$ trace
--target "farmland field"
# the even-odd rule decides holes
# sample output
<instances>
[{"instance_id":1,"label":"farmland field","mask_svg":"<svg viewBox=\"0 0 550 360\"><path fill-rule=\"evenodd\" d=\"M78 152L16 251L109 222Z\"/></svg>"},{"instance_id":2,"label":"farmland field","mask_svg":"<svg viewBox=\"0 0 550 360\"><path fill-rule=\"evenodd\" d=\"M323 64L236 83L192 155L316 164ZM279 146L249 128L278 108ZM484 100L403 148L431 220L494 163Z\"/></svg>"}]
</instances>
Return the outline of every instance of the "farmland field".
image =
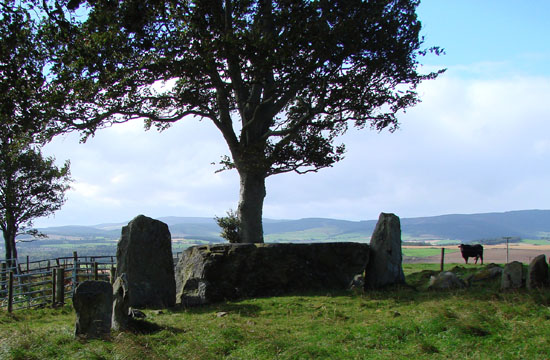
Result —
<instances>
[{"instance_id":1,"label":"farmland field","mask_svg":"<svg viewBox=\"0 0 550 360\"><path fill-rule=\"evenodd\" d=\"M403 245L404 262L435 263L439 263L441 258L441 247L445 247L445 263L463 263L464 261L456 245L441 246L437 247L415 246L411 246ZM547 258L550 258L550 245L537 245L526 243L515 243L509 245L509 261L519 261L524 263L528 263L535 257L541 254L545 254ZM484 245L484 263L506 263L506 244L498 245ZM473 262L473 259L468 260Z\"/></svg>"},{"instance_id":2,"label":"farmland field","mask_svg":"<svg viewBox=\"0 0 550 360\"><path fill-rule=\"evenodd\" d=\"M402 251L403 255L409 257L421 257L423 258L428 257L439 256L441 253L441 247L412 246L403 246ZM450 249L445 251L446 253L457 252L459 249Z\"/></svg>"}]
</instances>

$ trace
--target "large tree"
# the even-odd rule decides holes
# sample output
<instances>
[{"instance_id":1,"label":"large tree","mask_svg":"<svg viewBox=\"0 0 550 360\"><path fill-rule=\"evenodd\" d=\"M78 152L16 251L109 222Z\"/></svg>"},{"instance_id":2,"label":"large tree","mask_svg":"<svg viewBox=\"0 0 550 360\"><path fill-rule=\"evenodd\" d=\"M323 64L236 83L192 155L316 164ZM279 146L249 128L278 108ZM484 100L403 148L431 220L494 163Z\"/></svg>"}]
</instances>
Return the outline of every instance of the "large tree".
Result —
<instances>
[{"instance_id":1,"label":"large tree","mask_svg":"<svg viewBox=\"0 0 550 360\"><path fill-rule=\"evenodd\" d=\"M55 113L51 108L48 101L53 93L48 90L49 86L44 73L46 54L36 26L27 8L23 8L20 1L1 1L0 6L0 90L2 97L0 107L0 226L5 242L5 259L17 259L16 236L23 233L38 235L31 227L35 218L48 215L60 208L64 201L64 194L68 187L69 175L69 162L60 167L55 166L54 158L42 156L37 138L45 130L45 125Z\"/></svg>"},{"instance_id":2,"label":"large tree","mask_svg":"<svg viewBox=\"0 0 550 360\"><path fill-rule=\"evenodd\" d=\"M418 57L425 54L419 34L421 26L416 14L417 0L182 0L178 1L132 0L59 0L48 4L52 30L52 49L56 49L52 70L58 85L69 98L70 106L65 108L65 121L56 124L64 130L80 129L86 135L92 135L99 128L136 119L145 119L147 127L156 126L161 130L180 120L193 117L211 120L222 134L228 146L230 155L223 157L221 163L224 169L236 169L240 177L240 195L237 213L240 222L239 235L241 242L263 242L262 217L263 202L266 195L265 180L268 176L288 172L307 173L331 166L343 158L344 146L334 141L350 127L395 130L398 125L396 114L419 101L415 88L423 80L435 78L437 73L420 74Z\"/></svg>"}]
</instances>

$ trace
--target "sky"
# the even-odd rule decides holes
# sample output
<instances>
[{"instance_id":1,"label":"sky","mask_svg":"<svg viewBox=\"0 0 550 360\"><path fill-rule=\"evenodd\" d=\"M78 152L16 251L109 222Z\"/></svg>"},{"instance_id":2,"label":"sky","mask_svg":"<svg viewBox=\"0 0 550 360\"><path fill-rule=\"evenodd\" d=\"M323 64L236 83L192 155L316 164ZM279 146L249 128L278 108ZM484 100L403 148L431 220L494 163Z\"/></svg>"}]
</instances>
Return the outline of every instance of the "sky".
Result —
<instances>
[{"instance_id":1,"label":"sky","mask_svg":"<svg viewBox=\"0 0 550 360\"><path fill-rule=\"evenodd\" d=\"M544 0L520 1L502 0L423 0L418 9L425 45L445 48L445 55L421 58L423 72L446 68L446 72L436 80L424 82L418 89L422 103L399 115L400 129L393 133L353 129L339 139L347 148L346 158L331 168L304 175L289 173L267 178L267 194L264 205L264 218L287 219L318 217L352 220L375 220L381 212L391 212L403 218L532 209L550 209L550 45L549 1ZM79 143L79 135L75 133L58 137L44 148L44 154L55 156L59 164L70 158L73 181L63 208L50 217L37 219L33 224L38 227L126 222L141 213L154 218L166 216L212 217L225 215L226 211L237 207L239 182L236 172L215 173L217 160L228 152L221 134L208 120L185 119L164 132L144 131L142 122L133 122L102 130L84 144Z\"/></svg>"}]
</instances>

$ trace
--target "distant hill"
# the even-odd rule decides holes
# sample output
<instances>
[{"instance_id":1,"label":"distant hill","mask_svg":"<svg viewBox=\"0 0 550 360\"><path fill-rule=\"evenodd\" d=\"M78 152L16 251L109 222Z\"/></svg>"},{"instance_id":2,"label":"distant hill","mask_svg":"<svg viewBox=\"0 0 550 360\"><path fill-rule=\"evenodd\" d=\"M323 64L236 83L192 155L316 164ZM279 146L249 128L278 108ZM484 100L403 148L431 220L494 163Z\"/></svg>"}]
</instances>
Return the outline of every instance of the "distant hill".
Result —
<instances>
[{"instance_id":1,"label":"distant hill","mask_svg":"<svg viewBox=\"0 0 550 360\"><path fill-rule=\"evenodd\" d=\"M535 239L550 238L550 210L524 210L500 213L460 214L401 219L403 239L408 241L453 240L467 242L508 236ZM378 220L353 221L319 218L307 218L298 220L279 220L265 219L264 224L265 237L267 242L292 241L368 241ZM224 241L219 237L219 229L213 218L189 217L164 217L158 219L168 224L173 238L197 239L212 242ZM39 229L53 239L91 240L96 239L115 240L119 238L121 229L127 223L112 223L93 226L72 226L54 227Z\"/></svg>"},{"instance_id":2,"label":"distant hill","mask_svg":"<svg viewBox=\"0 0 550 360\"><path fill-rule=\"evenodd\" d=\"M472 241L482 239L497 238L506 236L526 238L547 238L550 234L550 210L525 210L521 211L513 211L501 213L489 213L465 215L460 214L418 218L402 219L402 226L403 232L409 236L418 238L428 236L466 241Z\"/></svg>"}]
</instances>

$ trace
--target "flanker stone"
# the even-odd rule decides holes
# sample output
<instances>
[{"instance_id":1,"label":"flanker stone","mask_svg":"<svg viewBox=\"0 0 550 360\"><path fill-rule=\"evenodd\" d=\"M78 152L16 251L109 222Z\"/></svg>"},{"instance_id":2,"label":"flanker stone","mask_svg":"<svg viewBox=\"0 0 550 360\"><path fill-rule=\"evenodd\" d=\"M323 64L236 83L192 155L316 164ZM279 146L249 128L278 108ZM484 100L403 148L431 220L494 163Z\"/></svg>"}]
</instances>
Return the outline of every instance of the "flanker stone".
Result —
<instances>
[{"instance_id":1,"label":"flanker stone","mask_svg":"<svg viewBox=\"0 0 550 360\"><path fill-rule=\"evenodd\" d=\"M125 273L127 277L129 300L129 307L143 307L162 308L174 306L175 302L175 281L171 242L171 237L167 224L145 216L139 215L126 226L122 228L121 238L117 247L117 274Z\"/></svg>"},{"instance_id":2,"label":"flanker stone","mask_svg":"<svg viewBox=\"0 0 550 360\"><path fill-rule=\"evenodd\" d=\"M406 283L402 267L401 232L399 217L393 214L381 213L370 241L371 251L370 260L367 267L365 277L365 289L375 289L394 284Z\"/></svg>"}]
</instances>

